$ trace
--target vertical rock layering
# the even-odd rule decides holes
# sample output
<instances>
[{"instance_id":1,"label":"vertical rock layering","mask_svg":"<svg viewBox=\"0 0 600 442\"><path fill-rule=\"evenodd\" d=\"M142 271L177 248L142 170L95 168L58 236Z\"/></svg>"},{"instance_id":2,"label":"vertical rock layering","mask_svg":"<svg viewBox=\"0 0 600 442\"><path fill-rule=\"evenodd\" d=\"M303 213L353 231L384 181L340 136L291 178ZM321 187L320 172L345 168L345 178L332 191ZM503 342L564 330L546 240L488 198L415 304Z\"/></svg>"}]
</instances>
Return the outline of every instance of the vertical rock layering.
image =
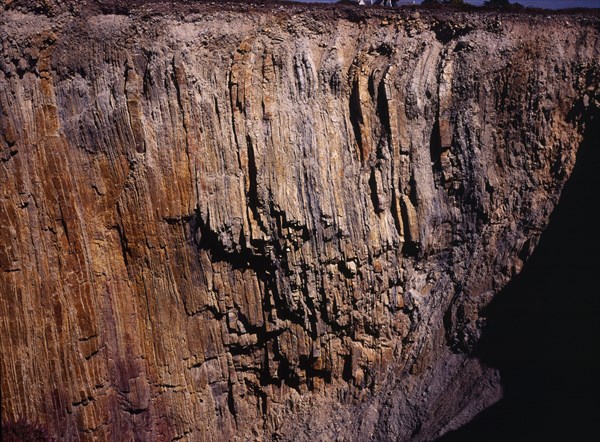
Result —
<instances>
[{"instance_id":1,"label":"vertical rock layering","mask_svg":"<svg viewBox=\"0 0 600 442\"><path fill-rule=\"evenodd\" d=\"M584 133L585 114L599 105L600 51L597 16L499 15L495 13L422 13L341 7L139 2L127 9L89 1L36 9L27 2L6 2L0 17L0 315L3 420L37 421L62 440L350 440L429 440L459 425L502 395L498 372L469 357L483 324L481 309L514 276L531 253L571 171Z\"/></svg>"}]
</instances>

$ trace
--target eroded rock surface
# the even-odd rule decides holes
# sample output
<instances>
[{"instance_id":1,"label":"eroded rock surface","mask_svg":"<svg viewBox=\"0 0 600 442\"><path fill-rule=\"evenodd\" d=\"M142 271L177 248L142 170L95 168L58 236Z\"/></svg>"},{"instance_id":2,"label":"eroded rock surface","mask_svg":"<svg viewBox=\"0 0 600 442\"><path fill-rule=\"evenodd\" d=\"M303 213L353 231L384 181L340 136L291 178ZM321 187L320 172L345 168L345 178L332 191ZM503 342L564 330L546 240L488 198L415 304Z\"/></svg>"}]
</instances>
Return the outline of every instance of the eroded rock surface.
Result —
<instances>
[{"instance_id":1,"label":"eroded rock surface","mask_svg":"<svg viewBox=\"0 0 600 442\"><path fill-rule=\"evenodd\" d=\"M429 440L463 423L502 395L497 371L468 356L483 326L480 312L529 257L571 171L585 128L585 113L598 106L600 48L597 17L425 12L310 6L139 2L127 8L101 2L67 2L35 8L36 2L6 2L2 13L0 72L0 316L2 340L2 419L41 422L62 440L257 440Z\"/></svg>"}]
</instances>

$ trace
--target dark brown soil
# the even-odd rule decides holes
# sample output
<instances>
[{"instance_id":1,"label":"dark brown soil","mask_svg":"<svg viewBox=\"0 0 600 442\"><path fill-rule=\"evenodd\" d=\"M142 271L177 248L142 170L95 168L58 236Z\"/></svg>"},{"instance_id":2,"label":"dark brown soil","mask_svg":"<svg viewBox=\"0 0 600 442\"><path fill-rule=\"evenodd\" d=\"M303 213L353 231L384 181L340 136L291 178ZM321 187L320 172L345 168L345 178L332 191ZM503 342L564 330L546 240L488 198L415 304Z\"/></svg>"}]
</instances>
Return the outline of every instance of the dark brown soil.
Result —
<instances>
[{"instance_id":1,"label":"dark brown soil","mask_svg":"<svg viewBox=\"0 0 600 442\"><path fill-rule=\"evenodd\" d=\"M250 13L303 13L307 11L313 11L316 19L341 17L353 20L359 20L377 17L409 16L417 11L429 17L440 18L453 18L467 12L492 15L505 14L530 17L575 15L581 17L600 17L600 8L596 9L583 8L575 9L550 10L535 8L525 8L513 7L505 10L493 9L468 5L448 7L402 6L398 8L390 8L378 6L368 7L350 3L306 3L270 0L228 0L224 1L178 0L171 1L159 0L82 0L8 0L2 9L28 11L49 15L55 15L65 10L84 13L98 13L125 15L184 15L215 11L238 11Z\"/></svg>"}]
</instances>

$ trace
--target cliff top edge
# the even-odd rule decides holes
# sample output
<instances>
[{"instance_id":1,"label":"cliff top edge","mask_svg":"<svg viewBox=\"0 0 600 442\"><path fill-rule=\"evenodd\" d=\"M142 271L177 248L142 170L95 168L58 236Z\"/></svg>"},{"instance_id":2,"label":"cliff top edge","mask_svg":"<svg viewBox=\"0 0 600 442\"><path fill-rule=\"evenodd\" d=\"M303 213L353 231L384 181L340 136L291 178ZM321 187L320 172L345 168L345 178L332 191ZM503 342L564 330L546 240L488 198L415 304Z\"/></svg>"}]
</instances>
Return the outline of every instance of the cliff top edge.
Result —
<instances>
[{"instance_id":1,"label":"cliff top edge","mask_svg":"<svg viewBox=\"0 0 600 442\"><path fill-rule=\"evenodd\" d=\"M326 20L334 18L347 18L358 21L371 18L390 17L409 17L417 12L424 17L432 17L438 19L450 19L467 14L521 17L547 19L551 17L573 16L600 19L600 8L596 9L583 8L554 10L531 8L492 9L465 4L459 7L429 7L418 5L411 5L392 8L377 6L362 6L350 3L305 3L271 0L227 0L223 1L177 0L54 0L3 0L0 6L0 11L14 11L49 16L55 16L65 14L83 15L110 14L136 16L141 18L158 15L183 17L187 14L229 12L256 13L269 13L278 12L295 14L302 13L310 13L315 20Z\"/></svg>"}]
</instances>

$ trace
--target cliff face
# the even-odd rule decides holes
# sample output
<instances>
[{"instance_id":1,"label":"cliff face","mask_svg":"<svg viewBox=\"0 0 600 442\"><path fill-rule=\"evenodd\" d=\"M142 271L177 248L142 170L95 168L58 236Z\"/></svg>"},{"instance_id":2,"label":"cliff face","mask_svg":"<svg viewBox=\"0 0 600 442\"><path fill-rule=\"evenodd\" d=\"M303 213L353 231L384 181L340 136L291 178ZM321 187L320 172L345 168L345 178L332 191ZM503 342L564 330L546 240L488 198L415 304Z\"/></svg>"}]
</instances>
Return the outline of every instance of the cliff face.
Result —
<instances>
[{"instance_id":1,"label":"cliff face","mask_svg":"<svg viewBox=\"0 0 600 442\"><path fill-rule=\"evenodd\" d=\"M2 13L0 72L0 190L0 313L3 420L38 421L63 440L206 440L272 438L303 440L430 439L461 424L502 395L497 371L468 356L484 325L481 311L518 271L532 251L570 173L585 130L585 117L597 104L600 82L598 18L578 16L499 16L494 13L413 14L402 11L332 7L140 3L128 9L91 4L38 10L9 3Z\"/></svg>"}]
</instances>

